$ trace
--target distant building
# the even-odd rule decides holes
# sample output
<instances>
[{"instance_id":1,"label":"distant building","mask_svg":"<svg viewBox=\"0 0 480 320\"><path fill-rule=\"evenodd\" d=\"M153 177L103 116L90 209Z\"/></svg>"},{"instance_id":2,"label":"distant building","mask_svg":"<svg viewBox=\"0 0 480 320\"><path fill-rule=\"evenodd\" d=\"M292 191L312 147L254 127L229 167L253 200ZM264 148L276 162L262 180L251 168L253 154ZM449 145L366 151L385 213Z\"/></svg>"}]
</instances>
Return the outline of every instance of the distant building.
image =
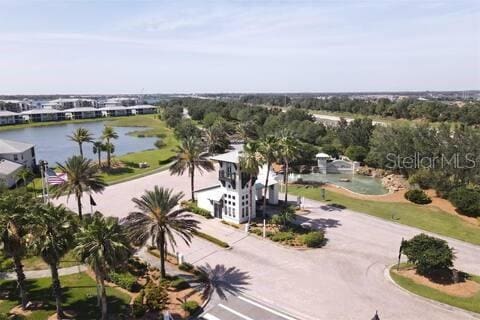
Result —
<instances>
[{"instance_id":1,"label":"distant building","mask_svg":"<svg viewBox=\"0 0 480 320\"><path fill-rule=\"evenodd\" d=\"M64 120L66 120L66 115L65 117L66 112L61 110L53 109L33 109L31 110L22 112L21 115L22 116L24 121L31 122L59 121Z\"/></svg>"},{"instance_id":2,"label":"distant building","mask_svg":"<svg viewBox=\"0 0 480 320\"><path fill-rule=\"evenodd\" d=\"M52 109L64 110L69 109L87 107L93 107L93 108L97 107L97 101L93 99L69 98L58 98L60 99L51 100L43 104L43 108Z\"/></svg>"},{"instance_id":3,"label":"distant building","mask_svg":"<svg viewBox=\"0 0 480 320\"><path fill-rule=\"evenodd\" d=\"M157 111L157 107L152 105L136 105L134 106L126 107L126 109L130 110L132 115L145 114L149 114L156 113Z\"/></svg>"},{"instance_id":4,"label":"distant building","mask_svg":"<svg viewBox=\"0 0 480 320\"><path fill-rule=\"evenodd\" d=\"M85 119L102 117L102 111L99 109L91 107L79 107L77 108L73 108L64 110L65 112L65 117L68 119Z\"/></svg>"},{"instance_id":5,"label":"distant building","mask_svg":"<svg viewBox=\"0 0 480 320\"><path fill-rule=\"evenodd\" d=\"M31 102L28 100L0 100L0 111L7 111L19 113L25 111L30 110L32 107Z\"/></svg>"},{"instance_id":6,"label":"distant building","mask_svg":"<svg viewBox=\"0 0 480 320\"><path fill-rule=\"evenodd\" d=\"M133 114L131 110L126 108L127 107L119 106L110 106L108 107L104 107L99 109L104 117L108 117L125 116Z\"/></svg>"},{"instance_id":7,"label":"distant building","mask_svg":"<svg viewBox=\"0 0 480 320\"><path fill-rule=\"evenodd\" d=\"M8 125L15 124L21 122L21 118L18 113L13 112L9 111L0 111L0 125Z\"/></svg>"},{"instance_id":8,"label":"distant building","mask_svg":"<svg viewBox=\"0 0 480 320\"><path fill-rule=\"evenodd\" d=\"M137 98L125 97L119 97L115 98L111 98L107 99L104 103L104 106L107 107L121 106L125 107L129 106L133 106L137 105L139 101Z\"/></svg>"},{"instance_id":9,"label":"distant building","mask_svg":"<svg viewBox=\"0 0 480 320\"><path fill-rule=\"evenodd\" d=\"M255 181L251 194L249 192L249 182L250 176L241 170L240 161L242 151L237 150L211 157L211 159L219 163L219 185L195 191L198 206L211 212L214 217L235 223L242 223L247 222L249 217L256 218L256 200L263 197L262 191L266 180L266 174L265 170L261 170L259 175ZM272 174L269 178L268 198L268 203L273 204L278 204L278 182Z\"/></svg>"}]
</instances>

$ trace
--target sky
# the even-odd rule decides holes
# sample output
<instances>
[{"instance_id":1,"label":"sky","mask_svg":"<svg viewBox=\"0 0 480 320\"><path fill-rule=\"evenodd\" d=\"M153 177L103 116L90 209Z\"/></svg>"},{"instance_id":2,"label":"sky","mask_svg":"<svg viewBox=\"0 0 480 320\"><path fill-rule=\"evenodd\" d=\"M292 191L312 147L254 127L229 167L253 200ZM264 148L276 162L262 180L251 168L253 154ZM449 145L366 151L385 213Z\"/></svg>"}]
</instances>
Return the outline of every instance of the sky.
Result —
<instances>
[{"instance_id":1,"label":"sky","mask_svg":"<svg viewBox=\"0 0 480 320\"><path fill-rule=\"evenodd\" d=\"M463 90L480 89L480 1L373 0L287 1L224 1L202 0L195 1L75 0L0 0L0 94L95 94L140 93L265 92L317 92L431 90Z\"/></svg>"}]
</instances>

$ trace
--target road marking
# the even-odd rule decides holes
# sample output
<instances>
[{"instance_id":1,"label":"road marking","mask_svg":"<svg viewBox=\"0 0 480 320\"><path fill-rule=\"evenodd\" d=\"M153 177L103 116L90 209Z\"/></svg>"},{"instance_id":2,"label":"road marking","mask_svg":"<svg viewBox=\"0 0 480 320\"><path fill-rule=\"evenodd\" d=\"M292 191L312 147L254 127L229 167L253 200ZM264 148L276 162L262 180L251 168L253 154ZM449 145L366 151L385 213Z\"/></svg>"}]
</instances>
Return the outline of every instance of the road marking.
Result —
<instances>
[{"instance_id":1,"label":"road marking","mask_svg":"<svg viewBox=\"0 0 480 320\"><path fill-rule=\"evenodd\" d=\"M241 313L222 304L218 304L218 306L238 316L246 320L256 320L254 319L244 315Z\"/></svg>"},{"instance_id":2,"label":"road marking","mask_svg":"<svg viewBox=\"0 0 480 320\"><path fill-rule=\"evenodd\" d=\"M294 318L286 315L275 310L260 304L254 301L248 299L242 296L238 296L238 298L257 307L261 308L271 313L281 317L285 319L292 320L298 320Z\"/></svg>"},{"instance_id":3,"label":"road marking","mask_svg":"<svg viewBox=\"0 0 480 320\"><path fill-rule=\"evenodd\" d=\"M202 316L203 319L210 320L222 320L210 314L206 314Z\"/></svg>"}]
</instances>

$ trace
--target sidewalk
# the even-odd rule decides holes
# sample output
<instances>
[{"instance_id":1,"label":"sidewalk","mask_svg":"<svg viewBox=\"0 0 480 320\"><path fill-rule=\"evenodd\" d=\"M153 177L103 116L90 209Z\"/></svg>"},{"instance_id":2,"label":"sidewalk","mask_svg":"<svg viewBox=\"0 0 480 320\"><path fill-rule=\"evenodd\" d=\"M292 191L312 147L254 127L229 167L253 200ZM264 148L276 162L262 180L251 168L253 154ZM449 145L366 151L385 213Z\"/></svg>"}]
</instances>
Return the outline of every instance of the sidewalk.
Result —
<instances>
[{"instance_id":1,"label":"sidewalk","mask_svg":"<svg viewBox=\"0 0 480 320\"><path fill-rule=\"evenodd\" d=\"M35 279L42 278L51 277L51 273L50 269L46 269L42 270L38 270L26 271L24 272L27 279ZM84 265L75 266L66 268L62 268L58 270L59 276L64 276L83 272L87 270L87 267ZM15 272L9 272L7 273L0 273L0 280L16 280L17 276Z\"/></svg>"}]
</instances>

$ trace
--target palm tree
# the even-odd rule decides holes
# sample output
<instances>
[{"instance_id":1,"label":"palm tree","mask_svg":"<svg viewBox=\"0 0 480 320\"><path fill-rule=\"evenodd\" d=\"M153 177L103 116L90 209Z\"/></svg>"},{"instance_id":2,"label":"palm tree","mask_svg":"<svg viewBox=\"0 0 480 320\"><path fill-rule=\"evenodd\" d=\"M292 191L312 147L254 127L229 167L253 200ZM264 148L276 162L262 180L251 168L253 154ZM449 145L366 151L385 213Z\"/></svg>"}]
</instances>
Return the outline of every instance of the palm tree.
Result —
<instances>
[{"instance_id":1,"label":"palm tree","mask_svg":"<svg viewBox=\"0 0 480 320\"><path fill-rule=\"evenodd\" d=\"M105 188L106 184L103 179L99 174L97 168L93 165L91 160L77 155L67 159L64 164L57 163L58 169L65 173L68 179L64 183L57 185L53 188L53 195L57 198L66 193L68 199L72 193L75 195L77 201L78 213L81 220L82 218L82 205L81 200L84 192L90 192L101 193Z\"/></svg>"},{"instance_id":2,"label":"palm tree","mask_svg":"<svg viewBox=\"0 0 480 320\"><path fill-rule=\"evenodd\" d=\"M273 135L269 135L261 140L258 147L258 151L262 158L263 163L267 164L266 181L265 180L264 190L263 209L262 213L263 215L263 219L265 219L266 213L266 206L268 187L269 174L271 169L272 164L277 160L278 156L278 149L279 139Z\"/></svg>"},{"instance_id":3,"label":"palm tree","mask_svg":"<svg viewBox=\"0 0 480 320\"><path fill-rule=\"evenodd\" d=\"M173 249L176 245L175 234L179 236L186 244L190 243L193 234L198 228L198 221L191 219L192 215L184 212L187 210L182 208L176 209L178 202L185 196L182 192L173 194L173 190L156 187L151 191L145 191L141 198L133 198L137 211L132 212L121 222L125 226L130 239L135 245L142 246L146 244L149 239L156 245L160 253L160 268L162 277L166 276L165 269L166 247L167 239Z\"/></svg>"},{"instance_id":4,"label":"palm tree","mask_svg":"<svg viewBox=\"0 0 480 320\"><path fill-rule=\"evenodd\" d=\"M50 203L39 208L34 218L35 224L32 231L33 239L32 247L37 254L48 264L51 271L53 293L54 293L56 301L56 316L58 320L64 317L62 305L62 290L58 272L59 263L61 258L72 248L76 226L75 216L62 205L55 206Z\"/></svg>"},{"instance_id":5,"label":"palm tree","mask_svg":"<svg viewBox=\"0 0 480 320\"><path fill-rule=\"evenodd\" d=\"M102 141L96 141L94 142L93 143L92 150L93 154L97 154L98 158L98 167L100 168L102 167L101 160L101 155L102 151L106 151L106 148Z\"/></svg>"},{"instance_id":6,"label":"palm tree","mask_svg":"<svg viewBox=\"0 0 480 320\"><path fill-rule=\"evenodd\" d=\"M32 198L31 195L23 191L6 191L1 194L0 199L0 234L4 252L7 257L11 257L14 263L22 309L26 308L28 300L23 267L22 260L26 253L26 236L28 232L31 214L37 204L36 199Z\"/></svg>"},{"instance_id":7,"label":"palm tree","mask_svg":"<svg viewBox=\"0 0 480 320\"><path fill-rule=\"evenodd\" d=\"M22 180L25 187L27 187L28 182L31 178L32 179L34 195L36 196L36 194L35 179L34 181L35 176L31 169L24 167L17 173L17 177Z\"/></svg>"},{"instance_id":8,"label":"palm tree","mask_svg":"<svg viewBox=\"0 0 480 320\"><path fill-rule=\"evenodd\" d=\"M182 141L182 145L177 147L177 153L173 164L169 169L171 174L182 175L188 169L188 174L191 180L191 200L195 202L194 195L194 180L195 168L202 174L204 170L209 171L213 171L214 169L213 163L207 158L207 154L203 152L202 147L200 141L197 137L188 137Z\"/></svg>"},{"instance_id":9,"label":"palm tree","mask_svg":"<svg viewBox=\"0 0 480 320\"><path fill-rule=\"evenodd\" d=\"M261 157L258 152L258 145L253 142L249 142L244 145L244 150L240 158L240 166L242 169L242 171L249 175L249 201L250 207L248 211L248 225L250 225L251 219L251 213L255 205L255 196L253 190L254 183L258 175L260 166L262 165L262 161Z\"/></svg>"},{"instance_id":10,"label":"palm tree","mask_svg":"<svg viewBox=\"0 0 480 320\"><path fill-rule=\"evenodd\" d=\"M131 256L131 249L123 229L119 223L117 218L111 217L104 217L101 213L97 212L90 218L85 220L85 223L81 226L76 239L77 244L73 251L77 258L91 267L95 274L101 309L101 319L106 320L108 316L107 303L107 298L105 284L106 278L109 270L126 261Z\"/></svg>"},{"instance_id":11,"label":"palm tree","mask_svg":"<svg viewBox=\"0 0 480 320\"><path fill-rule=\"evenodd\" d=\"M299 151L299 147L298 140L294 138L290 131L283 131L280 136L279 141L279 151L280 157L285 165L284 172L285 195L284 196L284 205L288 207L288 183L289 165L290 161L295 160L298 156Z\"/></svg>"},{"instance_id":12,"label":"palm tree","mask_svg":"<svg viewBox=\"0 0 480 320\"><path fill-rule=\"evenodd\" d=\"M70 135L68 137L70 140L76 142L79 146L80 154L83 158L83 151L82 144L86 142L91 142L93 139L93 137L89 130L85 128L79 127Z\"/></svg>"},{"instance_id":13,"label":"palm tree","mask_svg":"<svg viewBox=\"0 0 480 320\"><path fill-rule=\"evenodd\" d=\"M105 145L106 150L107 154L107 167L110 168L111 166L111 153L113 153L114 152L113 143L111 143L112 138L113 139L118 139L118 135L115 131L113 127L109 126L105 126L103 131L102 134L102 139L106 142Z\"/></svg>"}]
</instances>

